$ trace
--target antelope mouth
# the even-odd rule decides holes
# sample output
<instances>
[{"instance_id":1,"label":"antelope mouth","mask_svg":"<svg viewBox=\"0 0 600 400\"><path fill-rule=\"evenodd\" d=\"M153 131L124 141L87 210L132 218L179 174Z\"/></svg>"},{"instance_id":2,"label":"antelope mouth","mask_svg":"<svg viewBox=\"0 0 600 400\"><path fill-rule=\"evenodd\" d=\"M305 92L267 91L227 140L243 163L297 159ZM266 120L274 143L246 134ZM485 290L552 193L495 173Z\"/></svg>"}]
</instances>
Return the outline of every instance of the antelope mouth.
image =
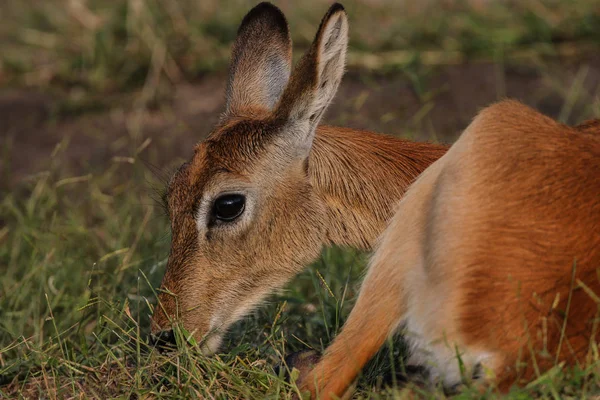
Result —
<instances>
[{"instance_id":1,"label":"antelope mouth","mask_svg":"<svg viewBox=\"0 0 600 400\"><path fill-rule=\"evenodd\" d=\"M148 336L147 343L152 347L164 354L177 351L178 347L178 341L177 334L171 329L152 333ZM184 338L182 334L181 336L180 342L186 342L190 345L199 348L203 355L210 356L214 354L218 351L222 341L223 335L214 331L204 335L198 342L192 335L188 338Z\"/></svg>"}]
</instances>

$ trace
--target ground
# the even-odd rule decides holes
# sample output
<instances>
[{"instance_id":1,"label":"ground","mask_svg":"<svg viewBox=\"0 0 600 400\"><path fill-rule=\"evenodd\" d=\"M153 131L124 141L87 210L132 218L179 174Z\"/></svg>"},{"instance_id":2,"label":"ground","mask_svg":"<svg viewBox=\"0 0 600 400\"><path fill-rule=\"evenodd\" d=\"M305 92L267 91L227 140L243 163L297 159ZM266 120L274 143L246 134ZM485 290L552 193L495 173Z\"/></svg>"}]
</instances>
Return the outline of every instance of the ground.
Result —
<instances>
[{"instance_id":1,"label":"ground","mask_svg":"<svg viewBox=\"0 0 600 400\"><path fill-rule=\"evenodd\" d=\"M333 338L352 306L367 255L350 249L324 249L322 257L259 310L232 328L222 354L209 360L183 342L176 353L162 355L147 347L148 317L164 269L169 247L168 222L156 201L171 171L192 154L194 144L208 135L222 109L229 42L248 3L234 2L235 13L217 9L214 2L202 3L209 15L200 28L187 24L183 33L173 28L184 24L150 25L157 36L182 35L201 49L179 54L177 46L165 40L173 65L154 47L149 57L135 49L135 31L123 47L117 39L120 28L103 28L114 9L91 2L69 2L70 18L92 30L96 41L109 49L104 57L72 61L80 43L65 41L74 29L55 4L15 0L0 6L0 16L24 24L19 28L0 27L0 44L4 45L0 76L0 318L0 398L106 398L111 397L288 398L295 389L272 370L286 352L311 347L321 350ZM485 16L490 5L483 1L456 8L443 1L446 13L411 10L414 21L399 26L386 15L402 15L390 2L366 1L347 2L353 31L348 71L324 123L372 130L414 139L452 143L481 108L504 97L516 98L568 124L600 116L600 38L598 9L591 1L580 1L577 8L548 2L534 2ZM358 396L439 398L444 394L399 382L403 347L399 339L377 356L361 377ZM513 397L579 398L600 393L594 364L583 371L552 370L525 389L514 389ZM301 54L327 5L316 0L306 10L284 3ZM128 17L146 8L188 21L198 14L183 15L159 2L117 1L128 10ZM383 30L370 35L364 7L371 7ZM120 80L114 77L136 68L140 68L142 78ZM216 55L204 50L198 38L216 37L209 47ZM120 51L140 57L133 60L115 53ZM49 7L47 13L36 12L36 7ZM508 36L499 46L494 37ZM157 70L155 59L164 60ZM180 1L182 9L191 3Z\"/></svg>"}]
</instances>

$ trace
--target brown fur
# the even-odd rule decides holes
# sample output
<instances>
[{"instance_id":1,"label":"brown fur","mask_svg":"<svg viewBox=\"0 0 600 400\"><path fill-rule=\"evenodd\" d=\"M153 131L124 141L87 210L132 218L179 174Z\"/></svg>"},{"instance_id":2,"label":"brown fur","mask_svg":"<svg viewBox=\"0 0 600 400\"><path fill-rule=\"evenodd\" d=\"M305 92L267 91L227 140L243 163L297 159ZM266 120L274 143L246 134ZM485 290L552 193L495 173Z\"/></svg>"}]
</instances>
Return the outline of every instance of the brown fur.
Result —
<instances>
[{"instance_id":1,"label":"brown fur","mask_svg":"<svg viewBox=\"0 0 600 400\"><path fill-rule=\"evenodd\" d=\"M207 354L215 351L225 330L275 289L279 288L318 256L323 246L333 244L371 248L382 231L407 187L425 168L444 154L447 147L425 143L415 143L369 132L335 127L317 126L342 77L347 39L347 20L342 6L333 5L323 20L312 47L299 63L286 86L289 72L281 67L291 65L291 43L285 18L273 5L260 4L245 17L234 46L225 114L208 139L197 146L194 157L180 168L170 182L167 195L172 232L171 252L152 322L153 333L170 328L173 321L179 321L201 341ZM242 215L232 223L224 223L212 217L212 203L222 193L240 193L246 195L246 207Z\"/></svg>"},{"instance_id":2,"label":"brown fur","mask_svg":"<svg viewBox=\"0 0 600 400\"><path fill-rule=\"evenodd\" d=\"M238 271L232 271L229 265L220 266L218 253L215 261L203 259L218 251L209 249L199 256L198 234L193 216L195 206L207 186L219 184L218 180L229 175L241 180L249 180L253 173L252 160L260 152L244 141L253 134L239 130L237 125L233 130L222 135L222 141L211 138L197 147L195 157L182 167L172 179L168 192L169 213L172 221L172 245L168 268L162 286L180 297L181 304L187 293L194 291L205 267L197 264L209 262L212 274L222 269L222 280L245 280L252 276L247 274L256 262L254 258L260 248L265 265L277 264L290 270L283 277L286 281L317 257L322 246L334 244L370 249L392 215L397 201L417 175L445 152L445 147L423 143L415 143L369 132L324 126L318 129L308 163L308 174L294 177L299 182L286 182L285 188L276 188L280 195L272 197L272 210L265 210L263 218L273 221L279 219L282 226L265 227L265 232L272 232L273 236L264 237L257 226L255 235L245 238L238 248L250 247L249 255L239 252ZM176 309L173 296L164 294L159 297L163 307L171 314ZM170 324L159 306L153 320L160 327L166 327ZM207 295L219 290L222 284L202 285ZM296 246L311 255L295 261ZM220 251L230 253L222 247L232 243L219 243ZM207 233L206 239L217 240ZM228 143L237 138L239 143ZM295 203L294 198L304 201Z\"/></svg>"},{"instance_id":3,"label":"brown fur","mask_svg":"<svg viewBox=\"0 0 600 400\"><path fill-rule=\"evenodd\" d=\"M482 111L445 156L432 164L408 190L382 239L371 264L357 303L341 333L326 352L322 360L303 380L303 386L322 399L341 395L367 361L400 325L419 334L414 348L425 347L432 351L436 369L445 386L453 386L461 382L456 355L458 350L468 374L475 372L479 363L504 392L514 383L529 381L561 361L569 365L584 363L596 339L597 319L600 306L587 289L600 296L598 272L600 265L600 121L591 121L573 128L560 124L517 102L505 100Z\"/></svg>"}]
</instances>

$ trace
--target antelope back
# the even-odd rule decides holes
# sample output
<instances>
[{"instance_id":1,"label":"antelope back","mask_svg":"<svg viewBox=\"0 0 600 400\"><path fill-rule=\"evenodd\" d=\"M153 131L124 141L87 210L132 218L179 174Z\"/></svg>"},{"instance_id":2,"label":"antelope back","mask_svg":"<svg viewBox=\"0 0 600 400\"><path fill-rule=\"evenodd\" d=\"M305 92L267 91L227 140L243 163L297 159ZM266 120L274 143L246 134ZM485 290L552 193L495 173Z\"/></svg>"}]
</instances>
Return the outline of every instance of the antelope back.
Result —
<instances>
[{"instance_id":1,"label":"antelope back","mask_svg":"<svg viewBox=\"0 0 600 400\"><path fill-rule=\"evenodd\" d=\"M483 109L445 155L427 169L406 193L382 238L369 272L402 284L404 294L402 308L406 327L435 358L432 362L448 386L459 384L463 371L477 371L477 363L495 376L501 389L508 389L518 377L528 381L560 362L568 364L583 363L589 351L595 351L598 308L600 253L600 121L591 121L575 127L566 126L516 101L506 100ZM381 289L373 293L381 302Z\"/></svg>"},{"instance_id":2,"label":"antelope back","mask_svg":"<svg viewBox=\"0 0 600 400\"><path fill-rule=\"evenodd\" d=\"M226 106L220 122L207 139L196 147L194 156L175 173L166 193L172 232L172 246L159 300L153 316L153 332L171 328L172 321L179 320L198 339L203 339L203 350L208 353L215 352L225 329L257 304L272 290L281 286L318 255L324 242L324 205L312 190L308 175L308 158L317 126L327 106L335 94L344 70L348 23L342 5L333 5L323 19L312 45L291 74L291 41L286 19L279 9L269 3L261 3L250 11L242 22L234 45L226 96Z\"/></svg>"},{"instance_id":3,"label":"antelope back","mask_svg":"<svg viewBox=\"0 0 600 400\"><path fill-rule=\"evenodd\" d=\"M597 272L600 267L600 123L593 121L574 127L563 125L515 101L505 101L487 108L474 121L459 142L447 165L438 187L437 219L428 221L438 231L430 236L437 247L431 249L432 258L465 278L459 281L456 300L458 321L466 345L473 346L483 345L500 360L497 375L503 385L509 385L518 374L530 380L536 371L545 371L561 360L569 364L585 361L585 353L593 347L598 306L593 293L600 294L600 283ZM462 232L461 238L449 234ZM443 234L449 235L447 240L440 239Z\"/></svg>"},{"instance_id":4,"label":"antelope back","mask_svg":"<svg viewBox=\"0 0 600 400\"><path fill-rule=\"evenodd\" d=\"M570 364L596 362L600 283L598 272L600 265L600 121L592 121L573 127L565 126L515 101L502 101L483 110L445 154L422 172L401 199L394 215L380 238L356 303L343 328L315 366L299 376L300 388L309 390L313 398L328 399L342 397L362 368L392 334L401 326L412 350L407 364L427 366L430 376L452 391L470 379L496 380L500 390L508 390L513 383L529 382L560 363Z\"/></svg>"}]
</instances>

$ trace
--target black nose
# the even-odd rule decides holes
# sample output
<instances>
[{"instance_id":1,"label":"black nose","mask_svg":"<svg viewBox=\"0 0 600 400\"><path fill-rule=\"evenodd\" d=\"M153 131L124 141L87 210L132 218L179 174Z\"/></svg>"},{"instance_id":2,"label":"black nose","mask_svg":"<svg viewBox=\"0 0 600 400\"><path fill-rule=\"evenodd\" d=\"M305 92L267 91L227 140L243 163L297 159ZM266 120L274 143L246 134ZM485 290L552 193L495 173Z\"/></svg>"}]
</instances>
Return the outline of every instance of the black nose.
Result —
<instances>
[{"instance_id":1,"label":"black nose","mask_svg":"<svg viewBox=\"0 0 600 400\"><path fill-rule=\"evenodd\" d=\"M166 331L161 331L155 334L151 334L149 340L150 345L162 351L172 350L172 349L176 348L176 341L175 336L173 330L164 330Z\"/></svg>"}]
</instances>

